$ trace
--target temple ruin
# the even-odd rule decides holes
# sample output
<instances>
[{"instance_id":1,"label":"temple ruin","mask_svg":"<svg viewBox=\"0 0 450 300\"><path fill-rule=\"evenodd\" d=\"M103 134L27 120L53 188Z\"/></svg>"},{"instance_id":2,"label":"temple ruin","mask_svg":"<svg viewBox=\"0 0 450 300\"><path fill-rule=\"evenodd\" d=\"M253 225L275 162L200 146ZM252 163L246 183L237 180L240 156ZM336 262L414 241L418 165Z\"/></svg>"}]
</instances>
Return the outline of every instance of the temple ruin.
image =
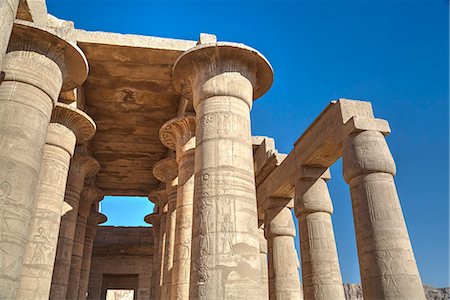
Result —
<instances>
[{"instance_id":1,"label":"temple ruin","mask_svg":"<svg viewBox=\"0 0 450 300\"><path fill-rule=\"evenodd\" d=\"M333 205L326 183L331 179L329 168L342 156L344 178L350 187L362 285L365 299L425 299L424 293L394 182L396 166L385 139L390 132L388 121L374 117L370 102L344 99L332 101L298 139L290 154L278 153L273 138L251 135L250 112L253 102L269 90L273 80L272 67L260 52L243 44L218 41L212 34L200 34L196 41L78 30L72 22L58 19L48 14L43 0L3 0L0 4L0 183L0 299L105 299L107 289L134 289L134 299L246 299L285 299L344 300L344 294L332 222ZM99 202L106 196L146 196L156 207L144 218L152 227L97 227L107 219L99 210ZM300 237L301 261L293 247L296 233ZM300 225L295 229L292 209Z\"/></svg>"}]
</instances>

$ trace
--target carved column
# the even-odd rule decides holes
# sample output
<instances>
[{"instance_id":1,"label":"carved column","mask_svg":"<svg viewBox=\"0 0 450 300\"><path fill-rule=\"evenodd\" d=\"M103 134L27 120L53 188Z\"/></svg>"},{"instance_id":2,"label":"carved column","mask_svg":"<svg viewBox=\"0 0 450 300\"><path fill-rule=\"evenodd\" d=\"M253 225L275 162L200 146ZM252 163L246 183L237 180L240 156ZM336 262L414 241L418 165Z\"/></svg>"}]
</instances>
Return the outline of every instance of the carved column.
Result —
<instances>
[{"instance_id":1,"label":"carved column","mask_svg":"<svg viewBox=\"0 0 450 300\"><path fill-rule=\"evenodd\" d=\"M172 280L173 259L174 251L175 234L176 214L177 186L177 178L178 168L176 160L172 158L167 158L158 162L154 165L153 172L154 176L159 180L166 183L167 205L167 210L165 222L165 248L163 266L163 281L160 293L161 299L170 299Z\"/></svg>"},{"instance_id":2,"label":"carved column","mask_svg":"<svg viewBox=\"0 0 450 300\"><path fill-rule=\"evenodd\" d=\"M10 38L11 33L16 16L19 5L20 0L2 0L0 3L0 71L2 71L2 59L6 52ZM3 77L0 74L0 83Z\"/></svg>"},{"instance_id":3,"label":"carved column","mask_svg":"<svg viewBox=\"0 0 450 300\"><path fill-rule=\"evenodd\" d=\"M79 154L75 154L70 165L65 196L65 204L70 207L69 211L65 212L61 219L60 229L58 239L58 243L55 262L52 279L52 284L50 294L50 298L55 300L66 299L67 287L69 280L70 268L72 256L73 243L75 235L75 231L77 220L80 197L84 184L85 178L90 177L98 173L100 166L98 162L91 157Z\"/></svg>"},{"instance_id":4,"label":"carved column","mask_svg":"<svg viewBox=\"0 0 450 300\"><path fill-rule=\"evenodd\" d=\"M79 288L81 271L85 241L85 237L88 219L91 210L91 206L96 203L97 203L103 199L104 195L102 191L92 186L88 186L83 189L80 200L78 211L78 216L76 222L75 237L74 235L72 254L70 268L69 282L68 282L66 298L70 300L73 299L78 299Z\"/></svg>"},{"instance_id":5,"label":"carved column","mask_svg":"<svg viewBox=\"0 0 450 300\"><path fill-rule=\"evenodd\" d=\"M145 216L144 219L145 222L153 226L154 248L152 262L152 271L151 280L150 295L151 299L159 299L159 273L160 269L159 264L160 259L158 256L160 244L160 214L155 212Z\"/></svg>"},{"instance_id":6,"label":"carved column","mask_svg":"<svg viewBox=\"0 0 450 300\"><path fill-rule=\"evenodd\" d=\"M91 210L87 222L84 245L83 250L83 255L81 268L79 290L77 299L82 300L87 299L90 271L92 255L94 241L98 225L106 222L107 218L104 214L97 212L95 205L91 205Z\"/></svg>"},{"instance_id":7,"label":"carved column","mask_svg":"<svg viewBox=\"0 0 450 300\"><path fill-rule=\"evenodd\" d=\"M8 51L3 60L4 81L0 85L0 299L16 299L25 251L30 235L34 207L45 142L52 109L62 88L77 86L64 82L65 78L70 81L74 71L71 67L79 68L78 72L83 74L77 83L83 82L87 74L85 61L79 49L60 38L45 31L35 28L30 22L30 26L19 24L15 25L12 33Z\"/></svg>"},{"instance_id":8,"label":"carved column","mask_svg":"<svg viewBox=\"0 0 450 300\"><path fill-rule=\"evenodd\" d=\"M95 133L95 124L92 119L80 110L58 102L52 114L48 130L46 142L44 149L36 202L29 243L26 249L19 291L17 299L43 299L49 297L52 276L62 209L70 160L73 154L76 141L81 142L89 140Z\"/></svg>"},{"instance_id":9,"label":"carved column","mask_svg":"<svg viewBox=\"0 0 450 300\"><path fill-rule=\"evenodd\" d=\"M259 228L259 232L260 252L261 276L261 287L263 291L262 299L269 299L269 292L268 271L268 259L267 255L268 251L267 241L264 235L264 224L263 226Z\"/></svg>"},{"instance_id":10,"label":"carved column","mask_svg":"<svg viewBox=\"0 0 450 300\"><path fill-rule=\"evenodd\" d=\"M272 82L273 74L270 66L263 56L253 49L240 44L226 43L199 44L179 57L173 69L174 86L179 91L192 93L193 102L196 116L195 185L193 211L192 263L191 268L190 297L194 299L213 299L232 298L261 299L261 273L259 261L259 246L253 161L250 126L250 111L253 100L264 94L269 88Z\"/></svg>"},{"instance_id":11,"label":"carved column","mask_svg":"<svg viewBox=\"0 0 450 300\"><path fill-rule=\"evenodd\" d=\"M176 207L176 218L175 233L174 252L172 274L171 299L189 299L189 287L192 228L192 211L194 188L194 165L195 143L195 116L192 114L181 117L175 118L165 123L160 130L160 139L165 146L172 150L176 150L176 158L178 165L178 181Z\"/></svg>"},{"instance_id":12,"label":"carved column","mask_svg":"<svg viewBox=\"0 0 450 300\"><path fill-rule=\"evenodd\" d=\"M323 168L303 167L301 172L301 178L295 183L295 212L298 219L302 267L303 287L304 299L325 300L330 299L345 300L345 298L339 264L331 216L333 212L333 208L330 195L325 181L330 179L329 169Z\"/></svg>"},{"instance_id":13,"label":"carved column","mask_svg":"<svg viewBox=\"0 0 450 300\"><path fill-rule=\"evenodd\" d=\"M157 261L156 268L157 276L155 277L155 281L156 287L154 299L161 299L161 291L163 283L164 271L164 262L166 243L166 226L167 204L167 194L165 190L157 190L149 193L149 200L158 205L159 217L159 231L158 244Z\"/></svg>"},{"instance_id":14,"label":"carved column","mask_svg":"<svg viewBox=\"0 0 450 300\"><path fill-rule=\"evenodd\" d=\"M375 129L364 131L354 130L344 139L343 148L343 167L344 177L350 187L361 277L364 299L425 299L424 293L402 211L393 177L396 172L395 164L383 134Z\"/></svg>"},{"instance_id":15,"label":"carved column","mask_svg":"<svg viewBox=\"0 0 450 300\"><path fill-rule=\"evenodd\" d=\"M298 259L294 239L296 230L292 216L291 209L283 205L278 205L278 199L271 199L271 206L266 209L265 214L265 238L267 239L268 251L269 292L269 299L273 300L288 299L303 299L298 267Z\"/></svg>"}]
</instances>

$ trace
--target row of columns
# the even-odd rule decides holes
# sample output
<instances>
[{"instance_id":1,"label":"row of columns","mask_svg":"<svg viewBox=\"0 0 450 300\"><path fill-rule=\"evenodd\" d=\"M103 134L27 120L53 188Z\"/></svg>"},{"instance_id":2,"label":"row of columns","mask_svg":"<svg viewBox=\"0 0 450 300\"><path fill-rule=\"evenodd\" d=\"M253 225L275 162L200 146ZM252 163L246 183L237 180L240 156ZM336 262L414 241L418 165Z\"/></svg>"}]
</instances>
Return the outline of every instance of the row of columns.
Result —
<instances>
[{"instance_id":1,"label":"row of columns","mask_svg":"<svg viewBox=\"0 0 450 300\"><path fill-rule=\"evenodd\" d=\"M31 23L17 20L13 27L18 1L3 1L0 5L0 66L3 76L0 86L0 299L86 299L93 240L98 222L105 222L105 217L97 212L95 202L104 197L94 187L85 187L85 178L92 176L99 170L99 164L89 156L75 153L76 144L85 142L92 138L96 130L96 125L88 115L74 106L57 102L60 92L74 89L86 79L88 69L86 59L79 48L65 39Z\"/></svg>"},{"instance_id":2,"label":"row of columns","mask_svg":"<svg viewBox=\"0 0 450 300\"><path fill-rule=\"evenodd\" d=\"M149 196L158 206L157 210L146 218L159 231L155 241L154 276L151 293L162 299L324 299L345 299L332 223L333 206L326 182L331 178L328 167L302 165L298 169L294 199L270 198L265 209L265 218L258 232L249 114L253 100L265 92L271 84L271 68L260 54L241 45L215 43L199 45L183 54L177 61L173 70L174 86L187 97L191 97L196 114L177 117L164 124L159 133L163 144L176 152L176 159L168 158L155 165L154 176L166 184L165 203L161 197ZM366 299L425 299L394 183L395 165L382 133L375 130L360 131L354 130L345 137L343 146L344 176L350 186L364 295ZM290 207L293 207L298 221L302 271L302 284L298 274L299 264L294 245L295 227ZM176 183L177 187L176 205L172 195Z\"/></svg>"}]
</instances>

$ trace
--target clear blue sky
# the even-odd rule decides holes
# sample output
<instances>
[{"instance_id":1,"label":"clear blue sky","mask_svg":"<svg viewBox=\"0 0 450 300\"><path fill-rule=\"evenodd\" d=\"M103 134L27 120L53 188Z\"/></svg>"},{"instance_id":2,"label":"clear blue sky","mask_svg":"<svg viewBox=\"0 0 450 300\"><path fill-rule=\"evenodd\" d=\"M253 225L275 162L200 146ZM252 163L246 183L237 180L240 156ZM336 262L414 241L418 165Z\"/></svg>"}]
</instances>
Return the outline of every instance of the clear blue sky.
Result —
<instances>
[{"instance_id":1,"label":"clear blue sky","mask_svg":"<svg viewBox=\"0 0 450 300\"><path fill-rule=\"evenodd\" d=\"M197 40L200 32L215 33L221 41L243 42L261 51L271 62L275 71L274 85L266 95L255 103L252 113L252 131L254 135L265 135L275 137L279 151L288 153L296 139L324 108L330 100L342 97L372 101L376 116L389 120L392 130L388 141L398 166L397 186L423 282L436 286L448 286L449 200L448 152L449 116L448 0L426 1L250 1L246 2L192 1L72 1L48 0L49 12L61 18L74 20L77 28ZM345 282L360 282L348 187L342 179L341 165L339 161L332 169L333 178L329 184L335 208L334 224L342 273ZM152 211L148 202L134 199L105 199L103 209L110 219L108 224L121 225L143 224L142 217Z\"/></svg>"}]
</instances>

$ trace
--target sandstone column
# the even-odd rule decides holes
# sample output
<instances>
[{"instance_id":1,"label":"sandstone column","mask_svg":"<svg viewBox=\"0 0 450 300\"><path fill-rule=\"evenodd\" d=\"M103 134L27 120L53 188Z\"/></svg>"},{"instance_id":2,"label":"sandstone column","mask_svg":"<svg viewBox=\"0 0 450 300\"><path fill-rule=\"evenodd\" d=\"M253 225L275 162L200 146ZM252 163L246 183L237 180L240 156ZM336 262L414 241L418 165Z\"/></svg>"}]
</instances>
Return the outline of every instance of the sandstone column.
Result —
<instances>
[{"instance_id":1,"label":"sandstone column","mask_svg":"<svg viewBox=\"0 0 450 300\"><path fill-rule=\"evenodd\" d=\"M99 163L91 157L79 154L75 154L70 165L65 196L65 201L72 209L62 216L59 233L57 250L52 279L50 298L55 300L66 299L67 287L69 279L71 261L73 244L77 220L80 197L84 184L85 178L95 175L100 169Z\"/></svg>"},{"instance_id":2,"label":"sandstone column","mask_svg":"<svg viewBox=\"0 0 450 300\"><path fill-rule=\"evenodd\" d=\"M37 194L36 204L29 242L25 254L20 287L17 299L43 299L49 297L52 276L62 209L70 160L73 154L76 141L83 142L90 139L95 133L95 124L92 119L80 110L58 102L52 114L47 135L46 144L44 148L41 170Z\"/></svg>"},{"instance_id":3,"label":"sandstone column","mask_svg":"<svg viewBox=\"0 0 450 300\"><path fill-rule=\"evenodd\" d=\"M77 299L82 300L87 299L90 271L92 255L94 241L98 225L106 222L107 218L104 214L97 212L97 210L92 208L95 208L95 205L91 205L91 211L88 218L87 223L84 246L83 251L83 255L81 268L79 290Z\"/></svg>"},{"instance_id":4,"label":"sandstone column","mask_svg":"<svg viewBox=\"0 0 450 300\"><path fill-rule=\"evenodd\" d=\"M287 207L283 205L278 205L276 199L271 199L271 206L266 209L265 214L265 236L267 240L268 250L269 293L269 299L273 300L288 299L303 299L299 276L297 252L296 253L294 239L296 230L292 216L291 210Z\"/></svg>"},{"instance_id":5,"label":"sandstone column","mask_svg":"<svg viewBox=\"0 0 450 300\"><path fill-rule=\"evenodd\" d=\"M273 76L270 64L255 50L241 44L227 43L208 43L199 45L189 50L179 57L173 69L174 84L176 89L185 93L187 97L192 97L196 116L195 185L193 211L193 227L190 290L190 298L195 299L261 299L261 274L259 258L259 246L253 160L250 126L250 111L253 100L261 96L270 88Z\"/></svg>"},{"instance_id":6,"label":"sandstone column","mask_svg":"<svg viewBox=\"0 0 450 300\"><path fill-rule=\"evenodd\" d=\"M153 202L158 205L160 219L159 226L159 245L157 255L157 268L156 287L156 291L154 299L164 299L161 297L164 274L164 261L166 249L166 226L167 204L167 194L165 190L155 190L149 194L149 199Z\"/></svg>"},{"instance_id":7,"label":"sandstone column","mask_svg":"<svg viewBox=\"0 0 450 300\"><path fill-rule=\"evenodd\" d=\"M160 257L158 256L160 244L160 214L155 212L145 216L144 219L145 222L153 226L154 248L152 262L152 271L151 282L150 295L151 299L159 299L159 275L160 267L159 265Z\"/></svg>"},{"instance_id":8,"label":"sandstone column","mask_svg":"<svg viewBox=\"0 0 450 300\"><path fill-rule=\"evenodd\" d=\"M181 117L175 118L165 123L160 130L160 139L163 144L170 149L176 150L176 158L178 165L178 181L176 207L176 218L175 233L174 252L172 274L171 299L189 299L189 288L190 266L192 227L192 211L194 188L194 165L195 143L195 116L191 114Z\"/></svg>"},{"instance_id":9,"label":"sandstone column","mask_svg":"<svg viewBox=\"0 0 450 300\"><path fill-rule=\"evenodd\" d=\"M16 16L19 5L20 0L2 0L0 3L0 71L2 71L2 59L6 52L10 38L11 33ZM2 78L0 74L0 83Z\"/></svg>"},{"instance_id":10,"label":"sandstone column","mask_svg":"<svg viewBox=\"0 0 450 300\"><path fill-rule=\"evenodd\" d=\"M32 217L35 201L45 142L52 109L57 100L62 86L72 88L83 82L87 74L87 66L84 58L79 49L60 38L48 32L35 28L33 25L15 24L11 37L8 52L4 57L3 63L4 79L0 86L0 299L16 299L25 251L30 235ZM83 75L72 80L74 68ZM74 84L64 82L66 79Z\"/></svg>"},{"instance_id":11,"label":"sandstone column","mask_svg":"<svg viewBox=\"0 0 450 300\"><path fill-rule=\"evenodd\" d=\"M343 167L344 177L350 187L361 277L364 299L425 299L424 293L409 237L402 212L393 177L396 172L396 167L388 146L382 133L374 130L362 131L355 130L344 139L343 148Z\"/></svg>"},{"instance_id":12,"label":"sandstone column","mask_svg":"<svg viewBox=\"0 0 450 300\"><path fill-rule=\"evenodd\" d=\"M326 181L330 179L330 172L325 168L303 167L301 173L301 178L295 183L295 212L298 219L302 267L303 287L304 299L325 300L330 299L341 300L345 300L345 298L339 264L331 217L333 210L331 199L327 186Z\"/></svg>"},{"instance_id":13,"label":"sandstone column","mask_svg":"<svg viewBox=\"0 0 450 300\"><path fill-rule=\"evenodd\" d=\"M269 299L269 292L268 271L268 259L267 255L268 251L267 241L264 235L264 224L263 226L259 228L259 232L260 252L261 276L261 288L263 291L262 299Z\"/></svg>"},{"instance_id":14,"label":"sandstone column","mask_svg":"<svg viewBox=\"0 0 450 300\"><path fill-rule=\"evenodd\" d=\"M165 222L165 247L163 269L163 281L160 293L161 299L170 299L171 292L172 278L173 260L175 236L176 212L177 188L177 176L178 168L176 160L172 158L168 158L161 160L154 165L153 172L154 176L159 180L166 183L167 205L167 210Z\"/></svg>"},{"instance_id":15,"label":"sandstone column","mask_svg":"<svg viewBox=\"0 0 450 300\"><path fill-rule=\"evenodd\" d=\"M97 203L103 199L104 195L102 191L92 186L88 186L83 189L80 200L78 211L78 216L76 222L75 237L74 235L72 254L70 268L69 282L68 282L66 298L70 300L74 299L78 299L79 288L81 271L85 241L85 237L88 219L91 210L91 206L96 203Z\"/></svg>"}]
</instances>

